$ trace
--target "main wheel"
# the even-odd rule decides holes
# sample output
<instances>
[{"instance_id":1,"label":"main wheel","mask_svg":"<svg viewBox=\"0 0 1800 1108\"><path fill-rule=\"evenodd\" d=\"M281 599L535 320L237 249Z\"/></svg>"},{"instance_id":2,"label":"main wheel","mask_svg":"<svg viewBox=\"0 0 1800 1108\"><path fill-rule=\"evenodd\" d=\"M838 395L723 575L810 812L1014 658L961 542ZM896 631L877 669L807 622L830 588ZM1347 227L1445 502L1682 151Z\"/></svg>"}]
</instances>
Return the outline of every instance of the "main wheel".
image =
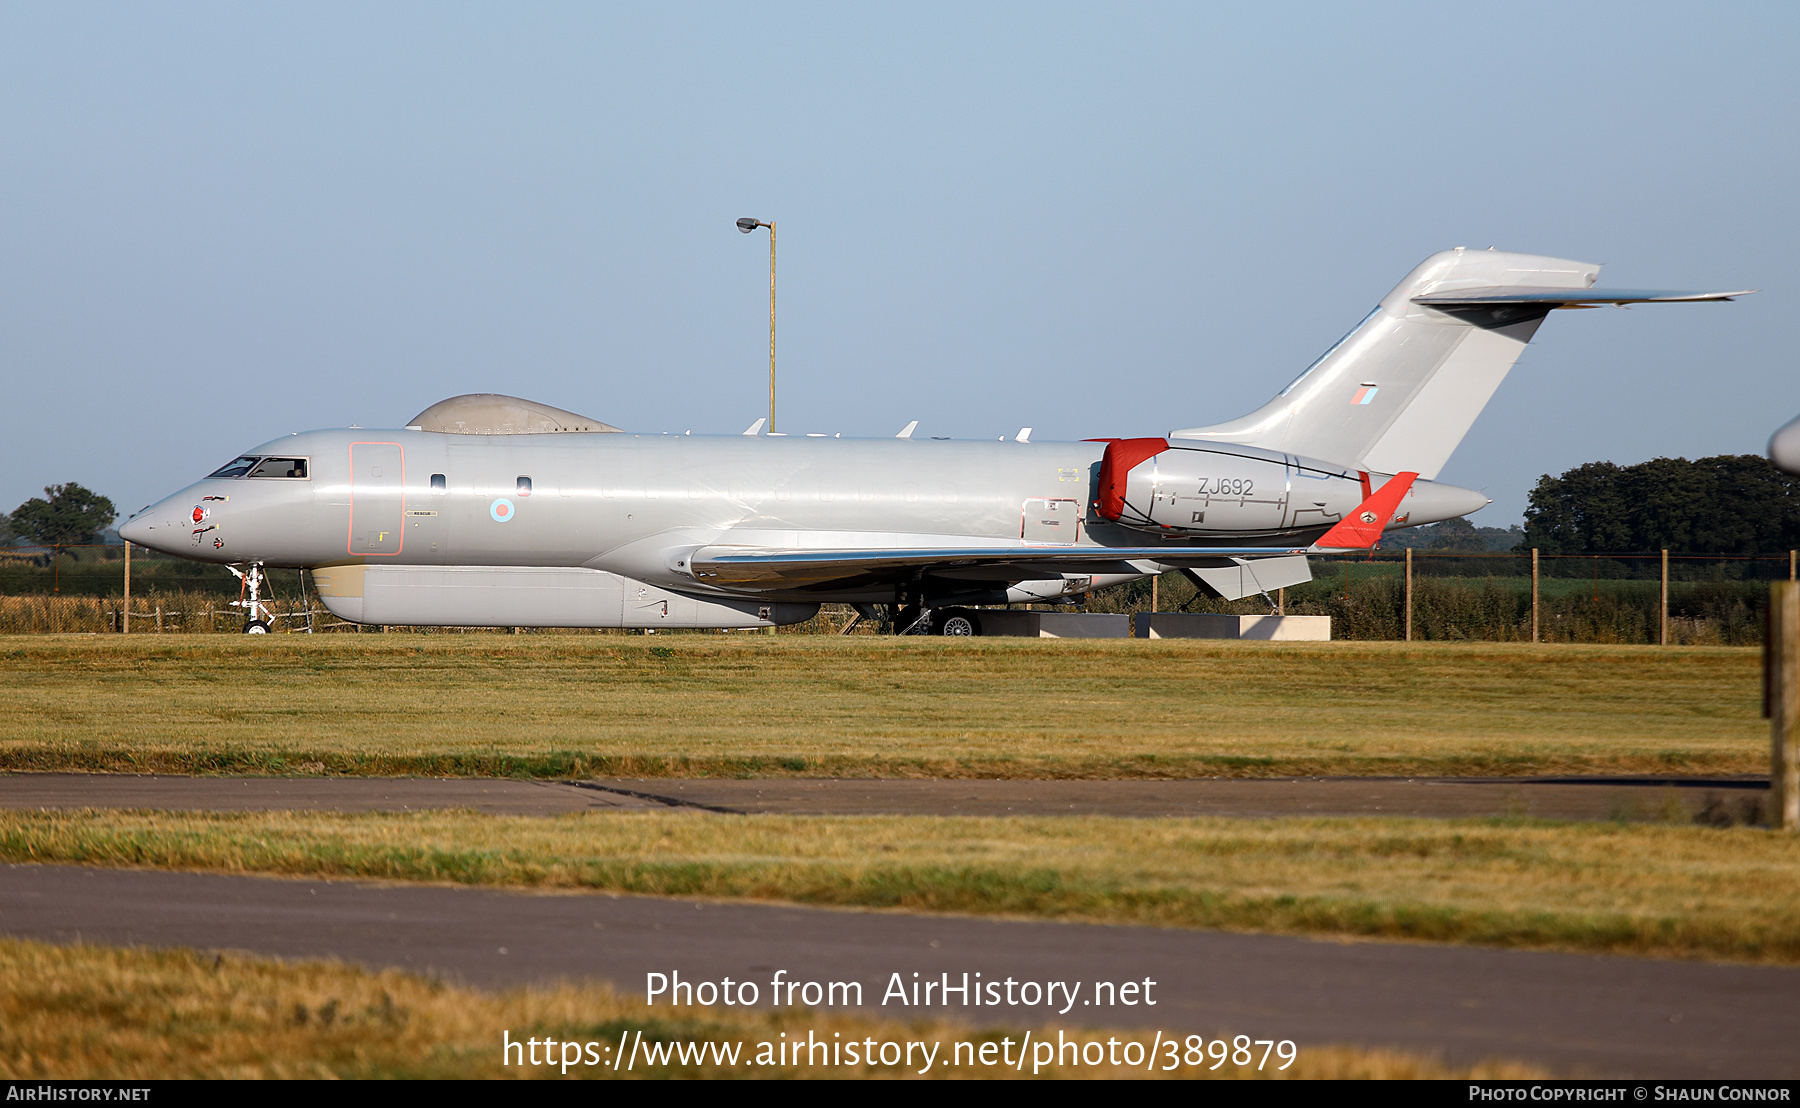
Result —
<instances>
[{"instance_id":1,"label":"main wheel","mask_svg":"<svg viewBox=\"0 0 1800 1108\"><path fill-rule=\"evenodd\" d=\"M266 622L259 620L253 620L246 623L243 630L244 634L266 634L270 632L270 625Z\"/></svg>"},{"instance_id":2,"label":"main wheel","mask_svg":"<svg viewBox=\"0 0 1800 1108\"><path fill-rule=\"evenodd\" d=\"M966 637L980 635L980 625L978 619L973 612L953 609L939 614L936 620L938 634L945 636Z\"/></svg>"}]
</instances>

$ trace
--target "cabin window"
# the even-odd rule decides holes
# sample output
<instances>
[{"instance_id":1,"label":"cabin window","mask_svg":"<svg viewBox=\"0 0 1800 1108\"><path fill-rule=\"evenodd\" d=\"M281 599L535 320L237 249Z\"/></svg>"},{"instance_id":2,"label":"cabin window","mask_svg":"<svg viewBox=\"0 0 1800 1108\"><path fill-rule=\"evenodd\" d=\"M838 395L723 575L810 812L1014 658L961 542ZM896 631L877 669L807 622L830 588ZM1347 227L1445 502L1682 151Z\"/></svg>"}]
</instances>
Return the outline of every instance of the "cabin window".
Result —
<instances>
[{"instance_id":1,"label":"cabin window","mask_svg":"<svg viewBox=\"0 0 1800 1108\"><path fill-rule=\"evenodd\" d=\"M444 474L439 473L430 475L430 488L433 495L443 495L447 493L447 480Z\"/></svg>"},{"instance_id":2,"label":"cabin window","mask_svg":"<svg viewBox=\"0 0 1800 1108\"><path fill-rule=\"evenodd\" d=\"M528 476L521 475L517 477L516 484L516 490L518 495L522 497L527 497L531 495L532 489L532 479Z\"/></svg>"},{"instance_id":3,"label":"cabin window","mask_svg":"<svg viewBox=\"0 0 1800 1108\"><path fill-rule=\"evenodd\" d=\"M253 456L246 456L237 459L209 475L209 478L217 479L242 477L250 471L260 459Z\"/></svg>"},{"instance_id":4,"label":"cabin window","mask_svg":"<svg viewBox=\"0 0 1800 1108\"><path fill-rule=\"evenodd\" d=\"M281 478L306 479L308 475L306 458L286 458L272 457L263 459L248 475L252 478Z\"/></svg>"}]
</instances>

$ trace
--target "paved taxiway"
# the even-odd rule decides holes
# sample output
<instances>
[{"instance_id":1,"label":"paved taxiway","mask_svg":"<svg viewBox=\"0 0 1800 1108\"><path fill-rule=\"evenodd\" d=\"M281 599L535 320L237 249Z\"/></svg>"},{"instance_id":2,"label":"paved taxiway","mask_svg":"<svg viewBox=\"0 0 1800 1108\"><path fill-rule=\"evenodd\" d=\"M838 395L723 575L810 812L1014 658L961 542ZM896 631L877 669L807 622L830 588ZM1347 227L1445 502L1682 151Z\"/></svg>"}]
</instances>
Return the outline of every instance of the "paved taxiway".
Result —
<instances>
[{"instance_id":1,"label":"paved taxiway","mask_svg":"<svg viewBox=\"0 0 1800 1108\"><path fill-rule=\"evenodd\" d=\"M1285 817L1290 816L1367 815L1436 817L1522 815L1559 819L1665 818L1672 804L1692 813L1714 798L1730 812L1767 797L1767 778L1330 778L1157 780L729 779L613 779L573 782L476 779L283 777L252 778L75 774L0 775L0 809L115 808L234 811L302 810L383 811L464 808L492 814L551 815L577 811L691 808L725 812L809 815L1056 815Z\"/></svg>"},{"instance_id":2,"label":"paved taxiway","mask_svg":"<svg viewBox=\"0 0 1800 1108\"><path fill-rule=\"evenodd\" d=\"M957 918L594 894L535 895L488 890L288 880L47 866L0 868L0 933L51 940L239 949L285 957L336 957L371 966L395 966L494 987L567 976L604 978L635 992L648 971L677 969L694 979L766 979L777 969L832 980L861 980L872 1004L890 972L980 972L992 980L1159 980L1158 1006L1061 1015L1063 1022L1288 1038L1305 1045L1334 1042L1436 1053L1455 1062L1514 1056L1568 1072L1656 1076L1799 1076L1800 970L1373 942L1341 942L1172 930ZM460 779L264 778L35 774L0 777L0 807L19 809L102 807L178 810L413 810L454 808L519 815L688 808L741 813L1181 816L1408 815L1445 817L1509 814L1595 819L1696 808L1710 795L1732 805L1766 796L1766 779L1326 779L1137 781L1033 781L820 779L539 781ZM992 1009L967 1012L968 1017L1029 1027L1053 1018L1040 1011Z\"/></svg>"},{"instance_id":3,"label":"paved taxiway","mask_svg":"<svg viewBox=\"0 0 1800 1108\"><path fill-rule=\"evenodd\" d=\"M1460 1063L1501 1056L1534 1061L1565 1073L1675 1077L1799 1077L1800 969L1697 963L1395 943L1317 941L1287 937L891 913L601 894L546 895L436 886L401 886L56 866L0 866L0 932L44 940L234 949L285 957L325 957L443 975L485 988L562 978L607 978L626 991L642 992L646 972L679 970L685 979L767 981L781 968L800 980L861 981L866 1006L880 1015L907 1016L917 1012L878 1004L890 975L981 973L986 980L1154 981L1155 1007L1076 1008L1065 1015L1024 1008L952 1009L973 1021L1027 1027L1052 1022L1295 1040L1303 1048L1335 1042L1429 1052Z\"/></svg>"}]
</instances>

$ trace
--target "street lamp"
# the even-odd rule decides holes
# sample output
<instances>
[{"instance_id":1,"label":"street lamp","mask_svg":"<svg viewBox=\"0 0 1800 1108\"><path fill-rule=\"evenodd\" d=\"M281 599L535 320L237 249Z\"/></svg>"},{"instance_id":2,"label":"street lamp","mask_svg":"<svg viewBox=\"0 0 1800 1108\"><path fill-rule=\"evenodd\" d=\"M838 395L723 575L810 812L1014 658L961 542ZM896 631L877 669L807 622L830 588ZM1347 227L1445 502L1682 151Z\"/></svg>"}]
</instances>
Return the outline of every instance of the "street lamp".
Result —
<instances>
[{"instance_id":1,"label":"street lamp","mask_svg":"<svg viewBox=\"0 0 1800 1108\"><path fill-rule=\"evenodd\" d=\"M736 225L740 232L748 234L760 227L767 227L770 232L769 331L769 406L768 431L773 433L775 422L775 375L776 329L776 228L775 222L763 222L750 217L737 219Z\"/></svg>"}]
</instances>

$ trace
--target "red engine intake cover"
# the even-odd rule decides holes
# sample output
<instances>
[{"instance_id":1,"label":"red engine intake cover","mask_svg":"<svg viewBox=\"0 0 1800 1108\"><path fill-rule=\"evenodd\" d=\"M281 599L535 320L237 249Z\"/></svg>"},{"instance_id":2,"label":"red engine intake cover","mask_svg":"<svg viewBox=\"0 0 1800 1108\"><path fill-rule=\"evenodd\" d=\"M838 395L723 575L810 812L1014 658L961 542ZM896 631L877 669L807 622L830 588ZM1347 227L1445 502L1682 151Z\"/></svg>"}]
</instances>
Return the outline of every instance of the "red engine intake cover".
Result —
<instances>
[{"instance_id":1,"label":"red engine intake cover","mask_svg":"<svg viewBox=\"0 0 1800 1108\"><path fill-rule=\"evenodd\" d=\"M1116 522L1122 513L1128 473L1140 463L1170 448L1168 441L1162 437L1113 440L1108 446L1104 454L1098 478L1097 511L1105 519Z\"/></svg>"}]
</instances>

